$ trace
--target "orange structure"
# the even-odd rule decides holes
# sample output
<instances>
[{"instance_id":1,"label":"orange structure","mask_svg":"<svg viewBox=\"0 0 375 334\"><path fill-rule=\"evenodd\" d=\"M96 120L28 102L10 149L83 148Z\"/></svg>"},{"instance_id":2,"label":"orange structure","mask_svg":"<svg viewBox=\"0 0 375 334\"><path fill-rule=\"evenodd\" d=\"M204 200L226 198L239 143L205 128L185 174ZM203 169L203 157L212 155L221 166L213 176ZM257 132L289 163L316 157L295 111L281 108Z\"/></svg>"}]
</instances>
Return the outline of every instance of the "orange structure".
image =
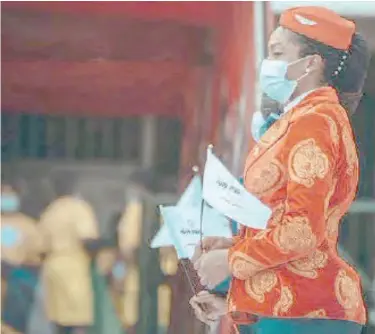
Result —
<instances>
[{"instance_id":1,"label":"orange structure","mask_svg":"<svg viewBox=\"0 0 375 334\"><path fill-rule=\"evenodd\" d=\"M183 143L181 149L181 187L186 183L192 165L203 162L206 144L214 142L218 153L239 152L230 158L232 162L242 160L248 143L235 150L236 140L234 134L241 130L242 138L249 138L250 117L255 107L256 45L254 27L256 2L154 2L150 1L132 2L57 2L53 1L27 2L2 2L2 111L56 115L75 115L123 117L149 115L161 115L183 119ZM193 333L191 322L187 315L189 293L184 281L176 279L175 294L176 303L173 310L170 333ZM223 144L223 135L229 132L230 137L229 146ZM263 34L268 29L264 26L256 33Z\"/></svg>"},{"instance_id":2,"label":"orange structure","mask_svg":"<svg viewBox=\"0 0 375 334\"><path fill-rule=\"evenodd\" d=\"M55 114L106 115L121 116L152 114L176 116L184 118L185 136L201 141L202 136L207 136L207 140L213 140L220 121L219 108L220 94L224 94L230 108L243 94L251 103L254 92L254 65L254 57L253 28L252 23L253 3L199 2L58 2L3 2L2 7L2 110ZM190 139L183 149L185 161L190 161L194 154L191 150L199 146ZM198 134L196 124L204 119L207 124L200 125L204 134ZM243 88L244 76L249 78L247 87Z\"/></svg>"}]
</instances>

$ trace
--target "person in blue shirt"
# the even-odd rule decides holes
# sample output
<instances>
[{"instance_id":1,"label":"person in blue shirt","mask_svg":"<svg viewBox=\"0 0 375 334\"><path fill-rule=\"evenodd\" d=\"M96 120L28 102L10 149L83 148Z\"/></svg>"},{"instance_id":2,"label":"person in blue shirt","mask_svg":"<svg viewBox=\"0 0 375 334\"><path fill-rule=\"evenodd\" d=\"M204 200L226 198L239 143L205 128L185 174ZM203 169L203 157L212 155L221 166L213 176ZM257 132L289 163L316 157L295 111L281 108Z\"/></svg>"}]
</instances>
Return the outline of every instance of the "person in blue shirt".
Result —
<instances>
[{"instance_id":1,"label":"person in blue shirt","mask_svg":"<svg viewBox=\"0 0 375 334\"><path fill-rule=\"evenodd\" d=\"M1 250L2 254L1 263L2 294L1 323L1 333L25 333L27 329L29 319L34 301L34 296L39 277L39 270L42 262L43 248L43 241L39 233L36 221L30 217L21 213L20 206L20 200L17 192L7 185L2 185L1 194Z\"/></svg>"}]
</instances>

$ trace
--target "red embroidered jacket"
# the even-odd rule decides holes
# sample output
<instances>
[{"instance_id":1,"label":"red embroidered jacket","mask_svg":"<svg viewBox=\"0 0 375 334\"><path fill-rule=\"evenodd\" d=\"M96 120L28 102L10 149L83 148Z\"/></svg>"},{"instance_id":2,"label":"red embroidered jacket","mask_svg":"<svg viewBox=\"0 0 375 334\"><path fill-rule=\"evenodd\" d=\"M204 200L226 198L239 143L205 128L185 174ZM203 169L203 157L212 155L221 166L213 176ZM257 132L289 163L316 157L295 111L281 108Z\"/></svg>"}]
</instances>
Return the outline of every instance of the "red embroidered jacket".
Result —
<instances>
[{"instance_id":1,"label":"red embroidered jacket","mask_svg":"<svg viewBox=\"0 0 375 334\"><path fill-rule=\"evenodd\" d=\"M340 319L365 324L366 315L358 273L337 254L337 244L340 218L346 213L356 194L359 169L356 148L350 123L346 113L339 103L336 92L332 88L324 87L311 93L293 109L287 113L271 127L249 154L246 163L244 172L246 188L274 210L267 229L260 231L249 228L244 229L229 252L229 262L233 278L228 300L230 313L235 321L242 322L245 315L256 315L291 318L296 317Z\"/></svg>"}]
</instances>

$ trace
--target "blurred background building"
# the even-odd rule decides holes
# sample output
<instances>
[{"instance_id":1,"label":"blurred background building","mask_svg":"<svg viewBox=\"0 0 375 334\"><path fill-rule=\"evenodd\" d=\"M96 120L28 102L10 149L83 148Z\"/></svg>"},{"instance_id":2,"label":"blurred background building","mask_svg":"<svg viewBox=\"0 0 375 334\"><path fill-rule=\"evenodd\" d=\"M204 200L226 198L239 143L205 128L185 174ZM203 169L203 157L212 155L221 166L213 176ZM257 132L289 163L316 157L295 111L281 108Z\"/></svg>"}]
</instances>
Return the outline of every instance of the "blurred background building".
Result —
<instances>
[{"instance_id":1,"label":"blurred background building","mask_svg":"<svg viewBox=\"0 0 375 334\"><path fill-rule=\"evenodd\" d=\"M77 193L91 203L99 220L102 235L111 234L110 222L118 215L126 220L122 232L133 255L127 271L125 309L120 316L127 333L151 334L160 333L181 334L203 333L205 329L194 320L188 305L190 291L186 280L177 263L173 249L150 250L148 244L160 225L155 204L174 202L191 176L191 167L204 161L206 145L211 142L235 175L239 175L247 151L253 143L250 139L251 114L259 107L259 89L256 84L257 68L266 53L266 41L283 9L310 2L21 2L1 3L2 56L2 180L13 183L21 193L23 211L36 218L49 202L56 197L59 185L69 182ZM360 269L370 309L370 326L367 333L375 330L375 247L373 241L375 230L375 58L373 57L364 97L353 122L361 155L361 181L358 198L344 222L341 244L343 254ZM320 2L357 22L358 28L368 39L375 54L375 2ZM228 329L223 322L221 332L228 333Z\"/></svg>"}]
</instances>

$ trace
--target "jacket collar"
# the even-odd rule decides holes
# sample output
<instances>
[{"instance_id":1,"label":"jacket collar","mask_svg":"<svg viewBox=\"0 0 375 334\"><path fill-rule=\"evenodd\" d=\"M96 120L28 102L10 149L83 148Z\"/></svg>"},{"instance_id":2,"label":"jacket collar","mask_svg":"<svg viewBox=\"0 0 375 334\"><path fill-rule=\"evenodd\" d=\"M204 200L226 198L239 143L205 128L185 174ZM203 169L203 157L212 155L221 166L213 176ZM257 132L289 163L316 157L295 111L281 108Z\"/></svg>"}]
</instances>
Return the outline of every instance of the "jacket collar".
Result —
<instances>
[{"instance_id":1,"label":"jacket collar","mask_svg":"<svg viewBox=\"0 0 375 334\"><path fill-rule=\"evenodd\" d=\"M274 123L262 137L258 143L252 149L246 161L245 170L245 175L247 170L269 149L275 145L279 140L285 136L291 123L302 114L308 111L315 106L324 103L329 103L338 104L339 100L335 89L331 87L322 87L304 94L303 99L299 99L299 103L291 107L288 111L283 113L279 120Z\"/></svg>"}]
</instances>

